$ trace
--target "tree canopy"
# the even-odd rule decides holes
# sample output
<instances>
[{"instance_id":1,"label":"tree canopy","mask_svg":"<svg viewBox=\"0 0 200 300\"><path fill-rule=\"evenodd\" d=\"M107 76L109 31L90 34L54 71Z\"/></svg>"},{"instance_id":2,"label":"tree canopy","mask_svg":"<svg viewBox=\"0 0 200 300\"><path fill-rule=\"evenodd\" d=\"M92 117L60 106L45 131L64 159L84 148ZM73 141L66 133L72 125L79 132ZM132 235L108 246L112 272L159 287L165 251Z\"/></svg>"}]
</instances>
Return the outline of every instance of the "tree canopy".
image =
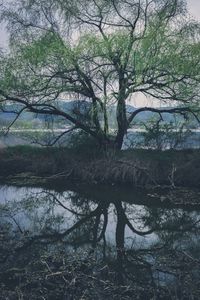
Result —
<instances>
[{"instance_id":1,"label":"tree canopy","mask_svg":"<svg viewBox=\"0 0 200 300\"><path fill-rule=\"evenodd\" d=\"M190 113L197 117L199 96L200 64L200 28L198 23L192 20L187 11L187 3L181 0L51 0L18 0L13 3L5 4L1 7L1 20L5 22L10 33L10 52L1 54L0 85L0 99L2 108L7 103L13 102L21 104L17 117L25 110L33 112L60 116L72 123L72 128L80 128L98 140L101 145L113 145L118 148L122 148L123 138L135 117L142 111L149 110L160 114L164 112L185 114ZM80 101L85 100L90 103L90 117L81 119L78 115L73 115L59 107L57 99L76 99ZM131 113L127 113L127 104L139 93L161 100L168 106L171 102L171 108L141 107ZM115 115L116 129L111 131L108 110L110 105L114 105L116 109Z\"/></svg>"}]
</instances>

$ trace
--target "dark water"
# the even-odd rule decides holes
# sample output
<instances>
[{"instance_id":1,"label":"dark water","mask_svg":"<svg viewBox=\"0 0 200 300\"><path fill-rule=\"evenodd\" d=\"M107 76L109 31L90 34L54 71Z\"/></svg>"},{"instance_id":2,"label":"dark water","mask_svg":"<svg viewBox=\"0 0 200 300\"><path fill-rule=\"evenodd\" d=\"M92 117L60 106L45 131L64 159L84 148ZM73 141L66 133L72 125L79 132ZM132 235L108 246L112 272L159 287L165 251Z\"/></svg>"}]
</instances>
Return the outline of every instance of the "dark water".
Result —
<instances>
[{"instance_id":1,"label":"dark water","mask_svg":"<svg viewBox=\"0 0 200 300\"><path fill-rule=\"evenodd\" d=\"M48 188L30 188L6 186L0 186L0 272L2 299L200 299L200 218L199 191L175 190L156 191L148 192L128 188L85 186L76 185L66 188L60 187Z\"/></svg>"}]
</instances>

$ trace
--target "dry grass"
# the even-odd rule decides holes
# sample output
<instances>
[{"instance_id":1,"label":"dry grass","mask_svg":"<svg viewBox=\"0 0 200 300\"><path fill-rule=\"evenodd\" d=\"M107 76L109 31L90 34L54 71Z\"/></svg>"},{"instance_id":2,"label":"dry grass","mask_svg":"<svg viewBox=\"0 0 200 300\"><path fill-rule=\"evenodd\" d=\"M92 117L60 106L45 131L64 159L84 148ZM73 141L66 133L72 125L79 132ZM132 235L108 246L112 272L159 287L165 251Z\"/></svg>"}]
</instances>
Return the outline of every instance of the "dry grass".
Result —
<instances>
[{"instance_id":1,"label":"dry grass","mask_svg":"<svg viewBox=\"0 0 200 300\"><path fill-rule=\"evenodd\" d=\"M15 147L1 150L0 157L0 176L5 177L11 175L16 175L27 172L35 176L52 177L59 179L59 174L66 174L66 178L73 180L78 180L82 182L93 183L126 184L137 186L156 186L160 185L183 186L189 186L198 187L200 179L200 158L199 151L173 151L166 152L142 150L130 151L122 151L111 156L106 155L90 156L79 152L64 148L48 148Z\"/></svg>"}]
</instances>

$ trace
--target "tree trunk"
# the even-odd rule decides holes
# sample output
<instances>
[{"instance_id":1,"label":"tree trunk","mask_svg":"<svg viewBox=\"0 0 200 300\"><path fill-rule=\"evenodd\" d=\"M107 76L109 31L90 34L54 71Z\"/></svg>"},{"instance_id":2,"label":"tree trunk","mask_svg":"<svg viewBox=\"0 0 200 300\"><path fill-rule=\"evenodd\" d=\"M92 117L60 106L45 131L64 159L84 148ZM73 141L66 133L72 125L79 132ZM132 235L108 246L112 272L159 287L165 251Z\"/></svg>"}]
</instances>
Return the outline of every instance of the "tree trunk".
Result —
<instances>
[{"instance_id":1,"label":"tree trunk","mask_svg":"<svg viewBox=\"0 0 200 300\"><path fill-rule=\"evenodd\" d=\"M117 110L117 116L118 130L117 135L115 139L115 145L116 149L120 150L121 149L123 144L124 136L126 134L127 130L127 123L126 112L126 108L125 101L124 100L120 100L118 101Z\"/></svg>"},{"instance_id":2,"label":"tree trunk","mask_svg":"<svg viewBox=\"0 0 200 300\"><path fill-rule=\"evenodd\" d=\"M117 150L121 150L123 143L125 133L124 130L120 130L120 132L119 130L115 140L115 147Z\"/></svg>"},{"instance_id":3,"label":"tree trunk","mask_svg":"<svg viewBox=\"0 0 200 300\"><path fill-rule=\"evenodd\" d=\"M124 284L124 270L123 265L125 253L124 243L125 239L125 225L126 225L125 221L123 217L123 210L122 206L121 201L117 202L115 202L115 205L117 213L117 218L116 235L116 239L117 257L117 274L118 282L120 285Z\"/></svg>"},{"instance_id":4,"label":"tree trunk","mask_svg":"<svg viewBox=\"0 0 200 300\"><path fill-rule=\"evenodd\" d=\"M126 95L126 85L127 81L124 76L124 72L120 70L119 75L119 94L118 98L116 115L117 119L118 129L117 135L115 141L116 148L120 150L122 148L124 137L127 131L127 125L126 106L126 101L125 103Z\"/></svg>"}]
</instances>

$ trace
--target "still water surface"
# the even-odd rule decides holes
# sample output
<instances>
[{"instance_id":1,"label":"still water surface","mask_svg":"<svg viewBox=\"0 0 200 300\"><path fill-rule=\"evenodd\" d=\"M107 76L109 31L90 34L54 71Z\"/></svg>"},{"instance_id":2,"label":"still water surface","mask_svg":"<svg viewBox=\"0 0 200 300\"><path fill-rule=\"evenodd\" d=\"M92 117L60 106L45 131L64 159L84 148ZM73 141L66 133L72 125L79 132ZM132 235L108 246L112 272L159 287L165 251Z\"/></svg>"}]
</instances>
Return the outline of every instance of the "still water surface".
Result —
<instances>
[{"instance_id":1,"label":"still water surface","mask_svg":"<svg viewBox=\"0 0 200 300\"><path fill-rule=\"evenodd\" d=\"M200 218L199 191L178 191L170 190L149 192L128 188L105 187L70 185L70 187L37 188L29 187L0 186L0 229L2 243L0 247L2 268L5 272L11 265L17 267L23 263L17 259L19 255L26 257L26 264L32 265L32 261L44 254L51 256L62 249L62 255L74 258L77 254L87 260L91 254L95 255L95 261L97 265L106 265L112 268L118 284L129 285L137 283L137 287L152 287L155 292L161 288L177 295L178 299L199 299L200 276L199 272L200 262ZM41 252L36 254L34 250L39 247Z\"/></svg>"}]
</instances>

